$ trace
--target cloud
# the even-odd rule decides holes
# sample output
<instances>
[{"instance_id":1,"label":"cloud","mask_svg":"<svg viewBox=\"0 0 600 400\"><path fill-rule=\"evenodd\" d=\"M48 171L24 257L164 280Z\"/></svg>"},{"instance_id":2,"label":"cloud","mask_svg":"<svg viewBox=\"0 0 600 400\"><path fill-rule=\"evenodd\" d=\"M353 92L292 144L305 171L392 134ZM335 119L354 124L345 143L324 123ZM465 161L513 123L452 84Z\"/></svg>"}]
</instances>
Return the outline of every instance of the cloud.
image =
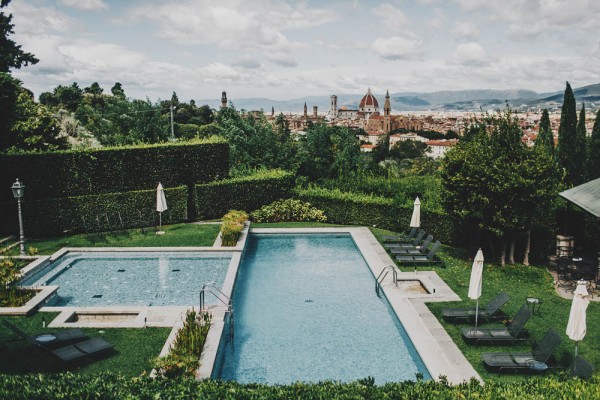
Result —
<instances>
[{"instance_id":1,"label":"cloud","mask_svg":"<svg viewBox=\"0 0 600 400\"><path fill-rule=\"evenodd\" d=\"M385 3L380 6L373 9L373 13L376 17L380 19L384 27L390 32L398 33L399 32L403 32L405 28L404 27L410 22L403 11L399 9L388 3Z\"/></svg>"},{"instance_id":2,"label":"cloud","mask_svg":"<svg viewBox=\"0 0 600 400\"><path fill-rule=\"evenodd\" d=\"M42 7L38 8L21 1L10 3L7 8L7 12L13 14L13 22L15 26L15 34L20 35L35 36L49 34L57 32L65 32L76 27L79 24L71 18L53 8Z\"/></svg>"},{"instance_id":3,"label":"cloud","mask_svg":"<svg viewBox=\"0 0 600 400\"><path fill-rule=\"evenodd\" d=\"M372 47L376 54L385 59L392 60L402 60L418 58L423 54L422 41L416 39L397 36L386 38L378 38L373 42Z\"/></svg>"},{"instance_id":4,"label":"cloud","mask_svg":"<svg viewBox=\"0 0 600 400\"><path fill-rule=\"evenodd\" d=\"M102 0L59 0L59 3L71 7L78 9L90 11L100 11L109 10L109 5Z\"/></svg>"},{"instance_id":5,"label":"cloud","mask_svg":"<svg viewBox=\"0 0 600 400\"><path fill-rule=\"evenodd\" d=\"M266 53L265 56L266 59L278 65L285 67L297 67L298 65L297 61L293 57L288 54L284 52L275 52L271 53Z\"/></svg>"},{"instance_id":6,"label":"cloud","mask_svg":"<svg viewBox=\"0 0 600 400\"><path fill-rule=\"evenodd\" d=\"M479 29L471 23L467 22L456 22L451 32L454 33L458 39L471 41L475 40L479 37L480 33Z\"/></svg>"},{"instance_id":7,"label":"cloud","mask_svg":"<svg viewBox=\"0 0 600 400\"><path fill-rule=\"evenodd\" d=\"M480 44L473 42L459 44L456 48L450 59L451 63L464 65L477 66L482 66L487 65L493 60L486 52Z\"/></svg>"},{"instance_id":8,"label":"cloud","mask_svg":"<svg viewBox=\"0 0 600 400\"><path fill-rule=\"evenodd\" d=\"M435 16L427 24L427 26L433 29L442 30L444 27L446 19L446 16L443 10L439 8L435 8L434 11Z\"/></svg>"}]
</instances>

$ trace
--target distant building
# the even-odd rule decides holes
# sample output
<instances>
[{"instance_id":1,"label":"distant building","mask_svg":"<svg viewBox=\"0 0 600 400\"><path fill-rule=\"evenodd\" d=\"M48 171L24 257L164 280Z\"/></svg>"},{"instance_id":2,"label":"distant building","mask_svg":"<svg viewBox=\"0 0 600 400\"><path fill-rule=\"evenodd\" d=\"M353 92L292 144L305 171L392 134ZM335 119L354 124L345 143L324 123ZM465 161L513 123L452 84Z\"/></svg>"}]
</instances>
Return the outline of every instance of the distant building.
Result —
<instances>
[{"instance_id":1,"label":"distant building","mask_svg":"<svg viewBox=\"0 0 600 400\"><path fill-rule=\"evenodd\" d=\"M456 139L448 140L430 140L426 142L428 147L428 151L426 155L434 159L442 158L445 154L451 147L456 145L458 141Z\"/></svg>"}]
</instances>

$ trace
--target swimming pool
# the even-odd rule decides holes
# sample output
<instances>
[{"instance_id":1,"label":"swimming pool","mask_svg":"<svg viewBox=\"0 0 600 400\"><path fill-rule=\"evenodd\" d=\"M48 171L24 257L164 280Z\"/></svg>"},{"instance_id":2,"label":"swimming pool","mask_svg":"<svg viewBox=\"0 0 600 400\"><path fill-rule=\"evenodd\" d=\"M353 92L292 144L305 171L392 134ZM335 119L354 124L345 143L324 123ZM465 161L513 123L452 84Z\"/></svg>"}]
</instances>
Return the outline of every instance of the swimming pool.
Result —
<instances>
[{"instance_id":1,"label":"swimming pool","mask_svg":"<svg viewBox=\"0 0 600 400\"><path fill-rule=\"evenodd\" d=\"M371 376L380 384L393 381L414 380L416 373L422 373L425 379L430 379L429 373L386 299L377 297L374 290L374 278L350 234L251 234L236 279L233 298L235 309L235 334L232 342L221 347L212 376L216 378L248 383L284 384L299 381L319 382L323 380L350 381Z\"/></svg>"},{"instance_id":2,"label":"swimming pool","mask_svg":"<svg viewBox=\"0 0 600 400\"><path fill-rule=\"evenodd\" d=\"M56 260L35 270L19 283L24 286L59 285L58 293L45 306L176 306L197 305L199 292L203 284L212 281L218 287L222 287L232 256L230 252L135 252L131 251L107 252L87 252L69 252ZM206 303L211 304L216 300L211 296L207 296Z\"/></svg>"}]
</instances>

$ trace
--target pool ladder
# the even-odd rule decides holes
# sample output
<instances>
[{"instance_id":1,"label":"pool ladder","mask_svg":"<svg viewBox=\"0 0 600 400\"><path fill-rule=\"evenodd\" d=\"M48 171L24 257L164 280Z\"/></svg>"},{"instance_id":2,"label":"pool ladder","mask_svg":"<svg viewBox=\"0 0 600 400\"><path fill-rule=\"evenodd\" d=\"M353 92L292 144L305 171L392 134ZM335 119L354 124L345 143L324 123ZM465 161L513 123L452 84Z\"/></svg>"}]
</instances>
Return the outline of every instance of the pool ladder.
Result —
<instances>
[{"instance_id":1,"label":"pool ladder","mask_svg":"<svg viewBox=\"0 0 600 400\"><path fill-rule=\"evenodd\" d=\"M230 340L232 340L234 336L234 311L232 301L231 299L211 282L204 284L199 294L199 299L200 311L201 315L204 311L205 301L205 291L211 294L227 307L226 315L225 316L226 320L229 324L229 332Z\"/></svg>"},{"instance_id":2,"label":"pool ladder","mask_svg":"<svg viewBox=\"0 0 600 400\"><path fill-rule=\"evenodd\" d=\"M381 285L381 284L390 271L391 270L394 282L397 288L397 273L396 269L393 265L389 265L382 269L382 270L375 280L375 291L378 297L380 297L380 291L382 290Z\"/></svg>"}]
</instances>

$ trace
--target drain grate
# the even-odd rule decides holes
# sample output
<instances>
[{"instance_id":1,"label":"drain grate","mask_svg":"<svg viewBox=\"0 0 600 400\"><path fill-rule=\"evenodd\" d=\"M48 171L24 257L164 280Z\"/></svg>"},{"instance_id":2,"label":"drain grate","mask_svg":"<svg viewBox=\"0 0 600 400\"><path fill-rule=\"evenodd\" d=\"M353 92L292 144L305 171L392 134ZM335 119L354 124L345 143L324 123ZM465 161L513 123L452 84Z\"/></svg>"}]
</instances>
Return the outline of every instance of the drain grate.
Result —
<instances>
[{"instance_id":1,"label":"drain grate","mask_svg":"<svg viewBox=\"0 0 600 400\"><path fill-rule=\"evenodd\" d=\"M125 269L120 269L118 270L116 271L118 272L125 272Z\"/></svg>"},{"instance_id":2,"label":"drain grate","mask_svg":"<svg viewBox=\"0 0 600 400\"><path fill-rule=\"evenodd\" d=\"M93 295L92 298L102 298L102 295Z\"/></svg>"},{"instance_id":3,"label":"drain grate","mask_svg":"<svg viewBox=\"0 0 600 400\"><path fill-rule=\"evenodd\" d=\"M315 302L311 299L307 299L306 298L305 303L312 303Z\"/></svg>"},{"instance_id":4,"label":"drain grate","mask_svg":"<svg viewBox=\"0 0 600 400\"><path fill-rule=\"evenodd\" d=\"M180 269L173 269L172 272L180 272Z\"/></svg>"}]
</instances>

